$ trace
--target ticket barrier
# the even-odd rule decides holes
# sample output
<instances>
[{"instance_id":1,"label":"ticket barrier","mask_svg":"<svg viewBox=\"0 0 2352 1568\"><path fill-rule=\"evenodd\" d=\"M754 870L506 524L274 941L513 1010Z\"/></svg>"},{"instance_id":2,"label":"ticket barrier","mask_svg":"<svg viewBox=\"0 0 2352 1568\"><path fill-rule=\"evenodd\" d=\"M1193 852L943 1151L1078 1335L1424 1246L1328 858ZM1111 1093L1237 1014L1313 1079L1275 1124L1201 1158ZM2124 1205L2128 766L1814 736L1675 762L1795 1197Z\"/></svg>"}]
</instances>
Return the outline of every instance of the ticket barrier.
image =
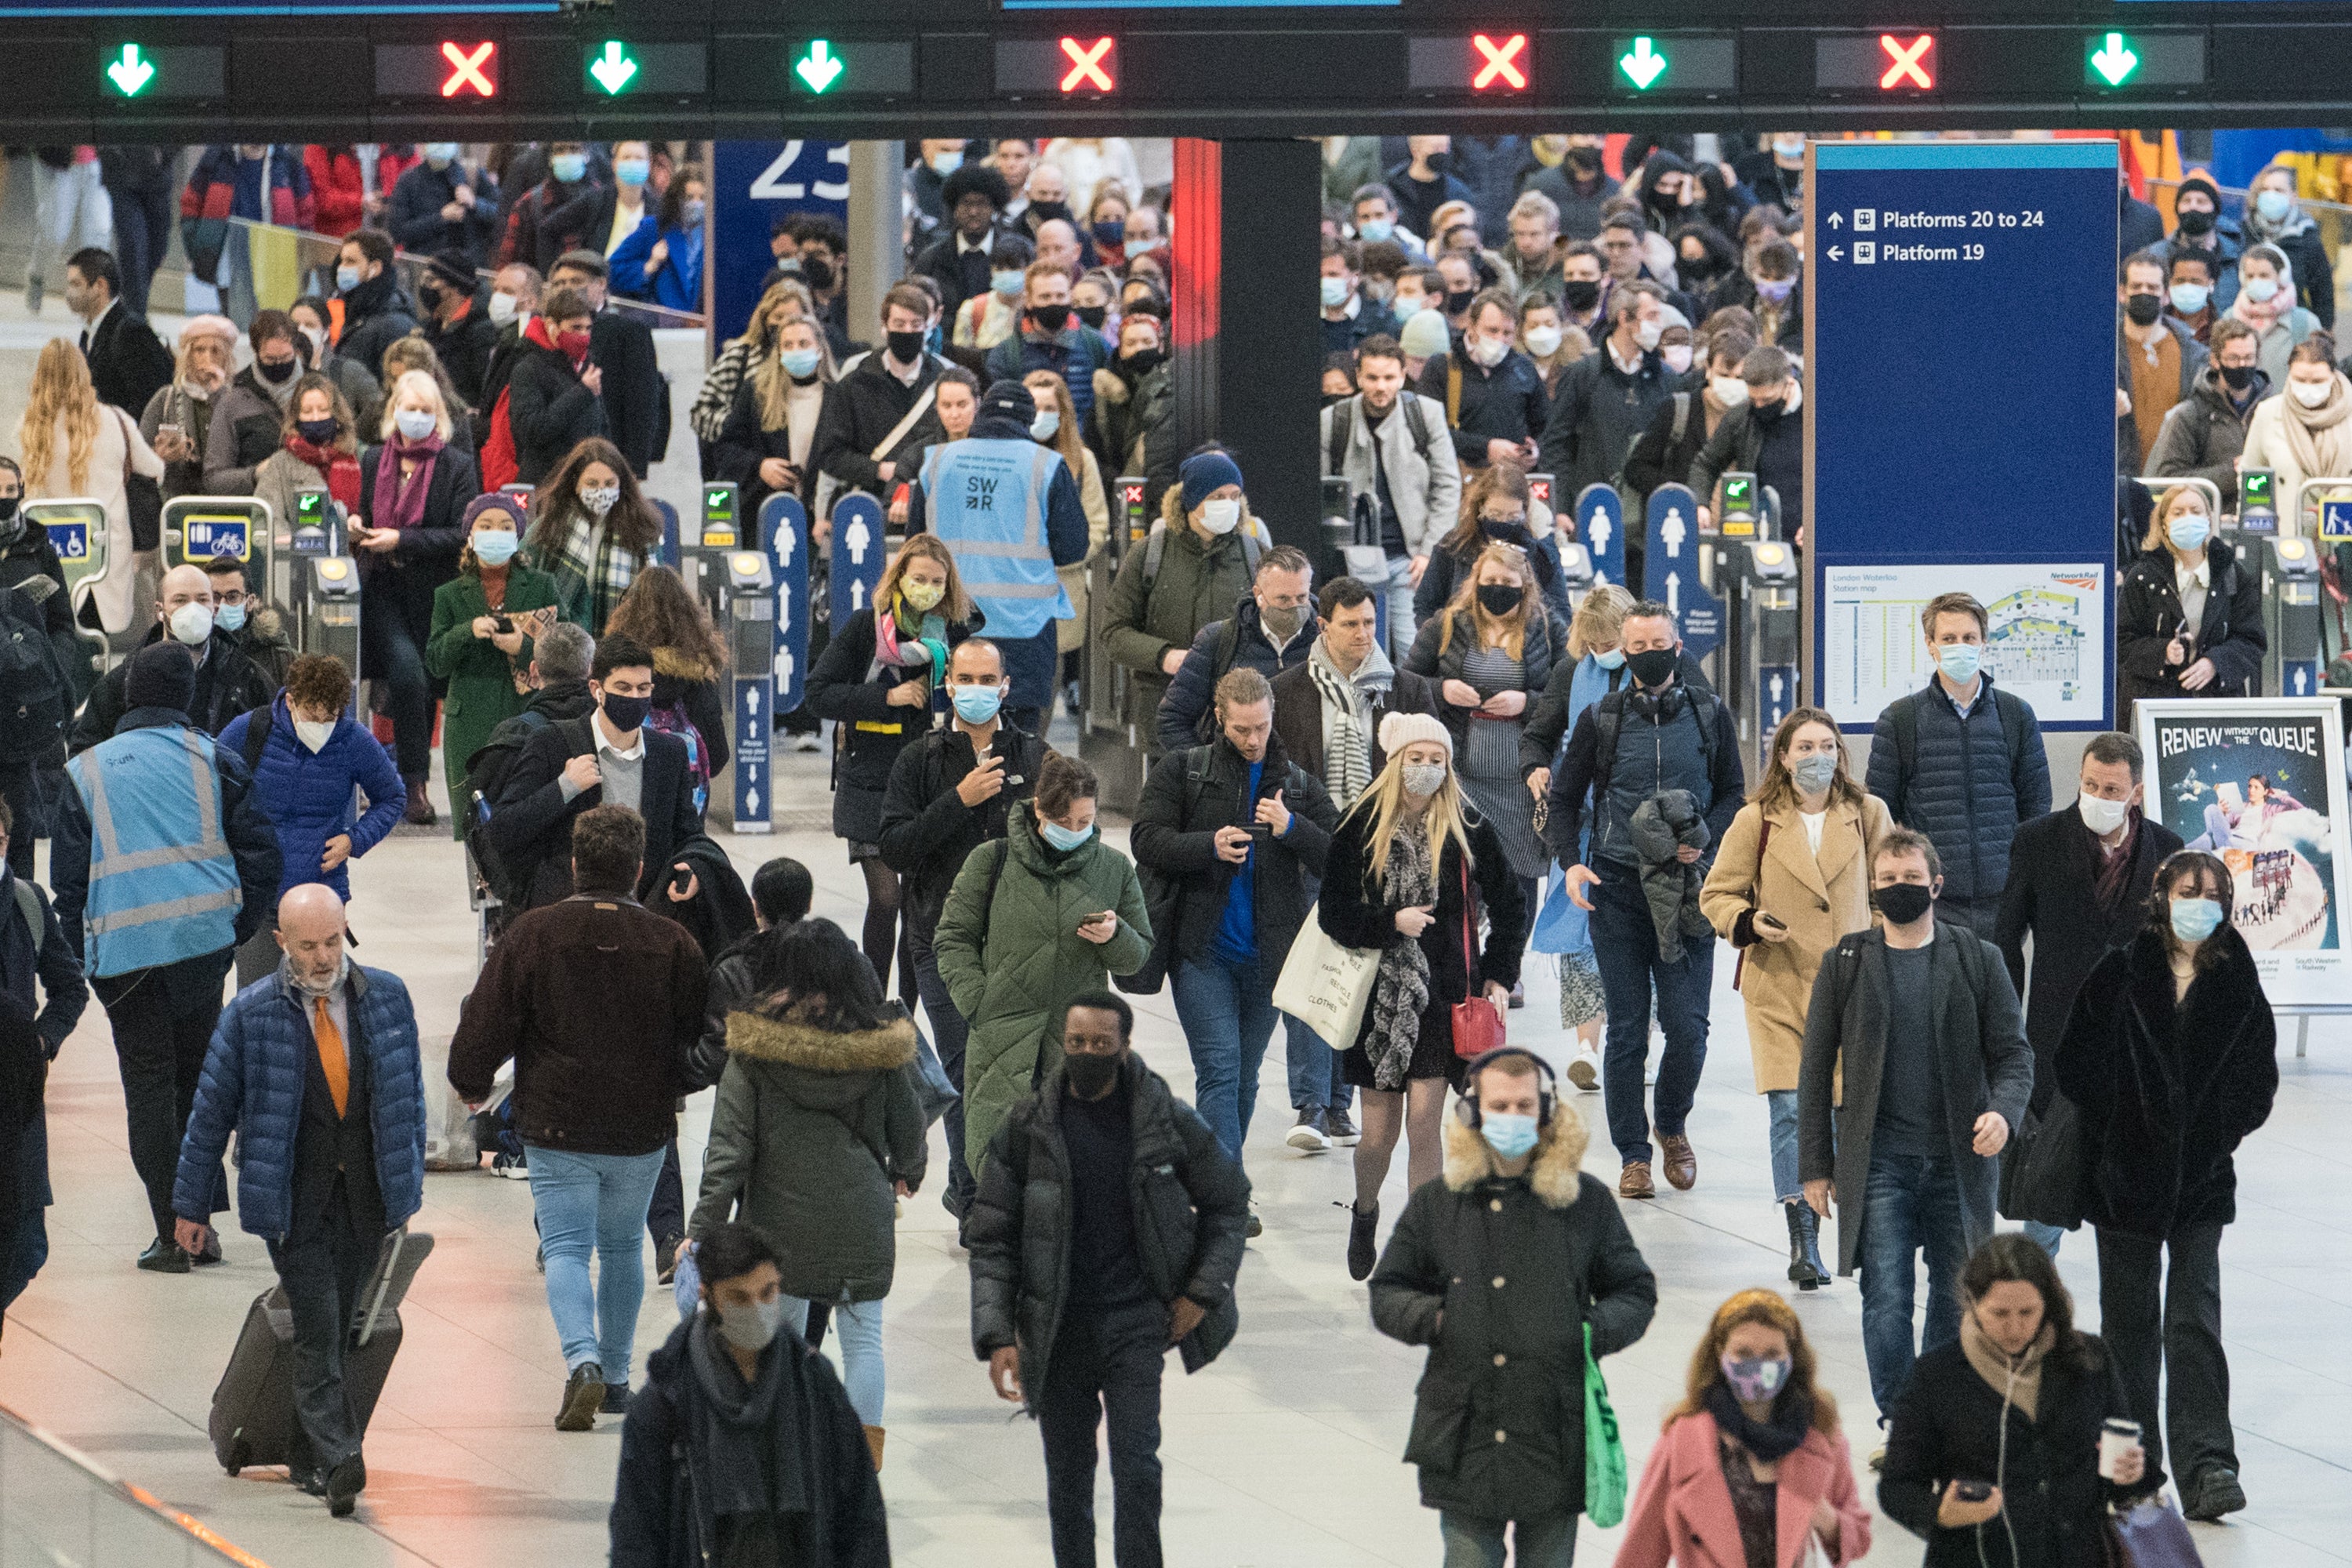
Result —
<instances>
[{"instance_id":1,"label":"ticket barrier","mask_svg":"<svg viewBox=\"0 0 2352 1568\"><path fill-rule=\"evenodd\" d=\"M1686 648L1704 665L1718 693L1730 704L1750 778L1761 776L1773 731L1787 713L1801 705L1801 622L1796 552L1781 539L1779 498L1772 487L1756 484L1752 473L1723 475L1720 507L1709 530L1696 536L1699 591L1694 596L1680 590L1670 569L1663 578L1653 566L1654 592L1690 601L1678 616ZM1684 538L1677 515L1685 505L1696 515L1696 497L1685 486L1662 486L1651 498L1651 554L1670 560Z\"/></svg>"},{"instance_id":2,"label":"ticket barrier","mask_svg":"<svg viewBox=\"0 0 2352 1568\"><path fill-rule=\"evenodd\" d=\"M181 496L163 503L162 531L166 569L186 564L205 568L222 557L232 557L245 565L249 586L276 595L285 584L278 574L272 510L268 502L253 497Z\"/></svg>"},{"instance_id":3,"label":"ticket barrier","mask_svg":"<svg viewBox=\"0 0 2352 1568\"><path fill-rule=\"evenodd\" d=\"M806 508L797 497L777 493L763 502L757 521L761 549L770 563L774 599L772 666L773 713L795 712L804 698L811 637L811 545Z\"/></svg>"},{"instance_id":4,"label":"ticket barrier","mask_svg":"<svg viewBox=\"0 0 2352 1568\"><path fill-rule=\"evenodd\" d=\"M701 485L698 520L680 520L677 557L679 573L688 590L702 604L717 626L726 625L732 586L730 556L751 546L744 538L739 520L740 494L733 482L713 481Z\"/></svg>"},{"instance_id":5,"label":"ticket barrier","mask_svg":"<svg viewBox=\"0 0 2352 1568\"><path fill-rule=\"evenodd\" d=\"M323 488L305 487L295 493L295 515L273 536L272 566L266 592L268 600L288 613L298 649L305 653L328 650L314 648L310 639L317 621L312 605L318 580L314 563L331 558L351 559L344 512Z\"/></svg>"},{"instance_id":6,"label":"ticket barrier","mask_svg":"<svg viewBox=\"0 0 2352 1568\"><path fill-rule=\"evenodd\" d=\"M2352 581L2352 480L2340 481L2344 493L2338 498L2319 498L2313 538L2323 565L2332 565L2336 574L2335 584L2339 588ZM2352 635L2347 635L2343 609L2339 605L2336 612L2336 655L2352 654Z\"/></svg>"},{"instance_id":7,"label":"ticket barrier","mask_svg":"<svg viewBox=\"0 0 2352 1568\"><path fill-rule=\"evenodd\" d=\"M84 698L112 662L111 643L106 633L85 623L85 612L91 595L112 568L107 541L107 518L102 503L85 498L24 501L21 506L28 526L42 526L59 559L63 580L59 586L69 596L78 650L68 662L76 702ZM131 563L123 562L120 569L129 571Z\"/></svg>"},{"instance_id":8,"label":"ticket barrier","mask_svg":"<svg viewBox=\"0 0 2352 1568\"><path fill-rule=\"evenodd\" d=\"M301 598L304 606L299 638L304 654L336 657L353 673L353 712L357 712L357 672L360 668L361 635L361 584L356 562L348 555L323 555L299 563L299 575L305 580Z\"/></svg>"},{"instance_id":9,"label":"ticket barrier","mask_svg":"<svg viewBox=\"0 0 2352 1568\"><path fill-rule=\"evenodd\" d=\"M1130 676L1108 655L1104 630L1112 584L1128 551L1140 546L1149 531L1149 520L1143 517L1143 480L1123 478L1117 481L1128 526L1111 528L1105 549L1092 557L1088 569L1088 626L1081 664L1080 757L1094 770L1099 782L1098 804L1105 808L1130 814L1139 801L1144 775L1145 741L1125 719ZM1132 506L1124 504L1129 484L1134 487Z\"/></svg>"},{"instance_id":10,"label":"ticket barrier","mask_svg":"<svg viewBox=\"0 0 2352 1568\"><path fill-rule=\"evenodd\" d=\"M732 756L724 781L714 777L708 816L718 814L722 786L727 794L732 829L739 834L766 834L772 830L771 763L779 605L776 575L769 555L756 549L740 549L710 563L720 580L725 613L722 622L729 646L733 700L729 710Z\"/></svg>"}]
</instances>

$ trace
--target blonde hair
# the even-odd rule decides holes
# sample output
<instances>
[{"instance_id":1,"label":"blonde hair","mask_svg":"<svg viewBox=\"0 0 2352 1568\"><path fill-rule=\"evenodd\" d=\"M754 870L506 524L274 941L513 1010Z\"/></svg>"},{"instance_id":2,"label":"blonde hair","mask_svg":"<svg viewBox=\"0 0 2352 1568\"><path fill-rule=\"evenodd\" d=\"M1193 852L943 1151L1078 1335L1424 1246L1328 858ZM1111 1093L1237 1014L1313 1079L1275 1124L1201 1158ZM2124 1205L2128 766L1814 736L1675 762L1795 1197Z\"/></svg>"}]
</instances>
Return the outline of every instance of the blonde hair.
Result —
<instances>
[{"instance_id":1,"label":"blonde hair","mask_svg":"<svg viewBox=\"0 0 2352 1568\"><path fill-rule=\"evenodd\" d=\"M872 598L878 615L889 604L911 559L934 561L944 568L947 579L945 591L936 609L949 623L970 623L977 609L964 585L949 546L935 535L926 532L910 535L892 556Z\"/></svg>"},{"instance_id":2,"label":"blonde hair","mask_svg":"<svg viewBox=\"0 0 2352 1568\"><path fill-rule=\"evenodd\" d=\"M1752 1322L1778 1331L1788 1342L1790 1363L1790 1379L1775 1400L1801 1393L1811 1402L1811 1428L1831 1437L1840 1431L1836 1403L1831 1393L1817 1384L1815 1358L1800 1317L1782 1296L1767 1289L1751 1289L1736 1293L1717 1309L1691 1357L1684 1399L1667 1413L1664 1425L1669 1427L1685 1417L1705 1413L1707 1393L1726 1380L1719 1363L1728 1338L1738 1328Z\"/></svg>"},{"instance_id":3,"label":"blonde hair","mask_svg":"<svg viewBox=\"0 0 2352 1568\"><path fill-rule=\"evenodd\" d=\"M1390 851L1405 808L1402 773L1404 746L1398 747L1345 816L1368 816L1371 826L1366 858L1367 873L1386 893ZM1450 837L1459 846L1465 868L1475 863L1468 839L1466 810L1450 752L1444 779L1423 814L1433 877L1441 862L1444 842Z\"/></svg>"},{"instance_id":4,"label":"blonde hair","mask_svg":"<svg viewBox=\"0 0 2352 1568\"><path fill-rule=\"evenodd\" d=\"M1060 456L1076 481L1084 483L1086 450L1067 384L1057 373L1042 369L1027 373L1023 379L1024 384L1049 379L1052 383L1058 421L1055 436L1047 445ZM1034 400L1038 387L1030 385Z\"/></svg>"},{"instance_id":5,"label":"blonde hair","mask_svg":"<svg viewBox=\"0 0 2352 1568\"><path fill-rule=\"evenodd\" d=\"M817 314L812 293L799 279L785 276L768 287L751 312L743 331L727 346L741 346L754 353L762 353L767 345L762 325L768 316L782 300L789 299L796 304L803 319L814 320Z\"/></svg>"},{"instance_id":6,"label":"blonde hair","mask_svg":"<svg viewBox=\"0 0 2352 1568\"><path fill-rule=\"evenodd\" d=\"M1481 634L1490 624L1507 626L1504 645L1512 659L1524 659L1527 641L1531 631L1542 635L1548 624L1534 565L1525 552L1511 545L1492 543L1479 552L1447 606L1445 622L1441 632L1440 651L1448 648L1456 616L1465 611ZM1518 606L1508 617L1492 616L1478 604L1476 596L1480 574L1489 564L1507 569L1517 577L1522 594Z\"/></svg>"},{"instance_id":7,"label":"blonde hair","mask_svg":"<svg viewBox=\"0 0 2352 1568\"><path fill-rule=\"evenodd\" d=\"M832 385L838 374L828 339L813 312L779 326L774 348L761 359L753 375L755 392L759 399L761 427L768 432L785 429L789 425L788 400L794 383L782 363L782 331L792 324L805 324L813 331L820 358L816 382L820 387Z\"/></svg>"},{"instance_id":8,"label":"blonde hair","mask_svg":"<svg viewBox=\"0 0 2352 1568\"><path fill-rule=\"evenodd\" d=\"M418 392L427 395L435 416L436 435L446 443L452 435L453 424L448 404L439 383L433 374L423 369L413 369L402 373L393 384L381 421L380 438L389 441L397 431L395 410L404 394Z\"/></svg>"},{"instance_id":9,"label":"blonde hair","mask_svg":"<svg viewBox=\"0 0 2352 1568\"><path fill-rule=\"evenodd\" d=\"M2166 528L2176 503L2184 498L2193 498L2200 502L2210 526L2213 521L2213 510L2200 490L2191 485L2179 485L2165 491L2151 512L2147 531L2141 543L2142 551L2156 551L2165 549L2168 543Z\"/></svg>"},{"instance_id":10,"label":"blonde hair","mask_svg":"<svg viewBox=\"0 0 2352 1568\"><path fill-rule=\"evenodd\" d=\"M99 430L99 405L85 357L72 340L53 337L39 352L18 435L26 491L48 489L56 458L56 426L62 416L67 433L65 494L81 492L89 487L91 458Z\"/></svg>"},{"instance_id":11,"label":"blonde hair","mask_svg":"<svg viewBox=\"0 0 2352 1568\"><path fill-rule=\"evenodd\" d=\"M400 378L411 371L422 371L436 380L445 409L454 411L469 407L446 374L436 349L418 331L396 340L386 347L381 359L388 404Z\"/></svg>"},{"instance_id":12,"label":"blonde hair","mask_svg":"<svg viewBox=\"0 0 2352 1568\"><path fill-rule=\"evenodd\" d=\"M1612 646L1622 641L1624 618L1635 603L1630 593L1615 584L1597 584L1578 605L1569 628L1567 652L1570 661L1581 661L1598 643L1605 642Z\"/></svg>"}]
</instances>

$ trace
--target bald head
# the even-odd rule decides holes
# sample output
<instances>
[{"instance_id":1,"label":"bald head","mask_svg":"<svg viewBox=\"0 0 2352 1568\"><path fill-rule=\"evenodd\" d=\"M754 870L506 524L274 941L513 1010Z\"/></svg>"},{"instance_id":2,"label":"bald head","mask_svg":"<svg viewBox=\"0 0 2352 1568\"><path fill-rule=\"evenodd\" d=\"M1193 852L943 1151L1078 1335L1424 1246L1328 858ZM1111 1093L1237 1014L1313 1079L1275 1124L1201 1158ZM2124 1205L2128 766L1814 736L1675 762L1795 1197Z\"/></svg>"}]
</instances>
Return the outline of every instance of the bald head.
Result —
<instances>
[{"instance_id":1,"label":"bald head","mask_svg":"<svg viewBox=\"0 0 2352 1568\"><path fill-rule=\"evenodd\" d=\"M182 564L164 573L159 584L158 610L160 618L168 621L175 611L188 604L198 604L209 607L214 604L210 581L204 570L194 565Z\"/></svg>"},{"instance_id":2,"label":"bald head","mask_svg":"<svg viewBox=\"0 0 2352 1568\"><path fill-rule=\"evenodd\" d=\"M323 990L335 980L342 962L346 924L343 900L324 884L308 882L288 890L279 900L278 940L288 959L297 983L310 989Z\"/></svg>"}]
</instances>

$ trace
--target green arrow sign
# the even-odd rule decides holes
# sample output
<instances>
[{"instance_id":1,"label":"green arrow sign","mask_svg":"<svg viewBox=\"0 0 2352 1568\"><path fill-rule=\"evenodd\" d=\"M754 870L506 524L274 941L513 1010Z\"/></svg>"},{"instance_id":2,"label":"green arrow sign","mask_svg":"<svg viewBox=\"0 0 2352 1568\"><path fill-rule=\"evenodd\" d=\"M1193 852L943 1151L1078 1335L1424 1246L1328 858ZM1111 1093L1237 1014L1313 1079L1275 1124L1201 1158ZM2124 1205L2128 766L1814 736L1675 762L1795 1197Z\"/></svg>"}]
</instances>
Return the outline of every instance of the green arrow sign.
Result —
<instances>
[{"instance_id":1,"label":"green arrow sign","mask_svg":"<svg viewBox=\"0 0 2352 1568\"><path fill-rule=\"evenodd\" d=\"M618 96L640 70L637 62L626 53L625 46L621 41L612 40L604 43L601 56L588 65L589 73L608 96Z\"/></svg>"},{"instance_id":2,"label":"green arrow sign","mask_svg":"<svg viewBox=\"0 0 2352 1568\"><path fill-rule=\"evenodd\" d=\"M812 41L807 54L794 63L794 70L813 94L823 94L836 82L845 68L844 62L834 55L827 40L820 38Z\"/></svg>"},{"instance_id":3,"label":"green arrow sign","mask_svg":"<svg viewBox=\"0 0 2352 1568\"><path fill-rule=\"evenodd\" d=\"M117 89L126 98L135 97L148 86L154 77L156 68L142 57L141 47L133 42L122 45L120 59L107 65L106 73Z\"/></svg>"},{"instance_id":4,"label":"green arrow sign","mask_svg":"<svg viewBox=\"0 0 2352 1568\"><path fill-rule=\"evenodd\" d=\"M2112 88L2121 88L2137 71L2141 58L2131 47L2130 42L2123 33L2111 31L2104 34L2104 47L2095 47L2087 57L2093 81Z\"/></svg>"},{"instance_id":5,"label":"green arrow sign","mask_svg":"<svg viewBox=\"0 0 2352 1568\"><path fill-rule=\"evenodd\" d=\"M1668 57L1657 50L1652 37L1644 36L1635 38L1632 51L1618 59L1618 67L1636 90L1648 90L1670 67Z\"/></svg>"}]
</instances>

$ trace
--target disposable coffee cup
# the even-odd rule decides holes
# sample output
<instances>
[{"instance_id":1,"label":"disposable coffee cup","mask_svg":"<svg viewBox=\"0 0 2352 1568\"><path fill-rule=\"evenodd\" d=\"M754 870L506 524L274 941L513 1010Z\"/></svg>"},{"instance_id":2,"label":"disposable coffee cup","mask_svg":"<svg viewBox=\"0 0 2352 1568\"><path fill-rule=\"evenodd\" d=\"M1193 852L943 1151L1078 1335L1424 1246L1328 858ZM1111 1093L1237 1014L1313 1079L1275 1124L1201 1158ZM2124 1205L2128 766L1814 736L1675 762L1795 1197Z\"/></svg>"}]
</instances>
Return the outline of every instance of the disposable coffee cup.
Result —
<instances>
[{"instance_id":1,"label":"disposable coffee cup","mask_svg":"<svg viewBox=\"0 0 2352 1568\"><path fill-rule=\"evenodd\" d=\"M2116 1480L2117 1468L2124 1456L2137 1447L2141 1442L2142 1429L2138 1423L2120 1418L2109 1418L2103 1423L2099 1441L2098 1473L2103 1479Z\"/></svg>"}]
</instances>

